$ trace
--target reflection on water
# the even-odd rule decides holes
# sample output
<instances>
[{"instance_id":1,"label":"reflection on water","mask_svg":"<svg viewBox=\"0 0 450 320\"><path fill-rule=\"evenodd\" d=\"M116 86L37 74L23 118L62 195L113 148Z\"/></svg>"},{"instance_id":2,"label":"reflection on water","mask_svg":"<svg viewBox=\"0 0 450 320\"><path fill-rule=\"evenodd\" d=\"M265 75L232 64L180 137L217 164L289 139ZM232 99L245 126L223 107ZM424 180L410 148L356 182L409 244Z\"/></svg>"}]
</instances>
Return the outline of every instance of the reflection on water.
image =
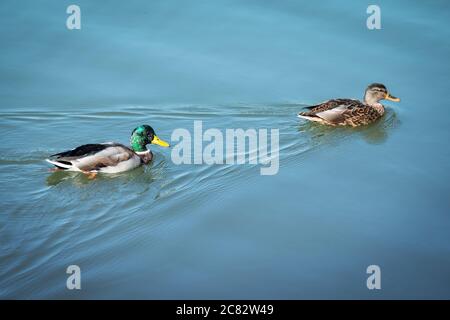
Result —
<instances>
[{"instance_id":1,"label":"reflection on water","mask_svg":"<svg viewBox=\"0 0 450 320\"><path fill-rule=\"evenodd\" d=\"M73 181L74 185L81 185L85 184L89 182L89 179L84 175L80 173L75 172L63 171L56 171L51 174L51 175L47 177L47 185L51 186L55 186L65 180L70 179Z\"/></svg>"},{"instance_id":2,"label":"reflection on water","mask_svg":"<svg viewBox=\"0 0 450 320\"><path fill-rule=\"evenodd\" d=\"M386 142L389 136L390 131L399 127L401 123L396 114L394 110L387 109L385 116L381 120L368 126L362 130L360 132L365 141L371 144L380 144Z\"/></svg>"}]
</instances>

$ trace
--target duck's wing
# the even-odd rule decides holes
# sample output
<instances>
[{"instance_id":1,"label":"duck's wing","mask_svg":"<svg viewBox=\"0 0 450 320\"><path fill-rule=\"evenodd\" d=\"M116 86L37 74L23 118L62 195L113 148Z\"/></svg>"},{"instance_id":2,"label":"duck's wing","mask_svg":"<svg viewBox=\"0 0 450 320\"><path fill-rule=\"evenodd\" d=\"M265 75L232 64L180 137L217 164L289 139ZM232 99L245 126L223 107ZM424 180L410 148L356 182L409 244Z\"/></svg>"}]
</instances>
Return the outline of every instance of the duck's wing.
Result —
<instances>
[{"instance_id":1,"label":"duck's wing","mask_svg":"<svg viewBox=\"0 0 450 320\"><path fill-rule=\"evenodd\" d=\"M112 143L104 143L102 144L88 144L82 145L73 149L52 155L49 157L52 158L64 160L70 160L94 154L101 151L110 146L114 144Z\"/></svg>"},{"instance_id":2,"label":"duck's wing","mask_svg":"<svg viewBox=\"0 0 450 320\"><path fill-rule=\"evenodd\" d=\"M83 145L71 150L52 155L47 161L60 168L67 169L85 171L98 171L106 167L113 167L118 166L121 162L125 162L131 159L139 159L133 151L124 145L112 143L107 143L103 144L89 144Z\"/></svg>"},{"instance_id":3,"label":"duck's wing","mask_svg":"<svg viewBox=\"0 0 450 320\"><path fill-rule=\"evenodd\" d=\"M325 111L344 106L351 106L355 107L364 105L363 103L357 100L353 99L331 99L333 100L328 100L319 104L305 107L307 110L308 108L310 113L316 113Z\"/></svg>"},{"instance_id":4,"label":"duck's wing","mask_svg":"<svg viewBox=\"0 0 450 320\"><path fill-rule=\"evenodd\" d=\"M345 121L347 117L351 117L354 112L359 112L366 108L370 108L361 102L357 100L349 99L332 99L324 102L320 104L308 107L309 111L305 112L300 112L299 116L308 118L312 118L317 117L326 121L332 124L337 124L341 123Z\"/></svg>"}]
</instances>

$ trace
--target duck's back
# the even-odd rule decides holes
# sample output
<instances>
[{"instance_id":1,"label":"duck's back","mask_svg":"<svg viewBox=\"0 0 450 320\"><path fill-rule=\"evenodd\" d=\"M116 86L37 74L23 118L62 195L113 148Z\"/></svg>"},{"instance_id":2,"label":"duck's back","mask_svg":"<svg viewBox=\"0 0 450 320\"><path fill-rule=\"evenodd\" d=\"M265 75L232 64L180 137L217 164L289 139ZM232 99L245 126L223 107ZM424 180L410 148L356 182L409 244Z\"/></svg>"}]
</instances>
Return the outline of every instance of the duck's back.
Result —
<instances>
[{"instance_id":1,"label":"duck's back","mask_svg":"<svg viewBox=\"0 0 450 320\"><path fill-rule=\"evenodd\" d=\"M59 153L51 156L50 162L59 167L64 169L84 171L108 172L110 173L126 171L138 166L142 163L140 159L130 148L121 144L111 142L113 143L92 144L88 144L80 146L74 149Z\"/></svg>"},{"instance_id":2,"label":"duck's back","mask_svg":"<svg viewBox=\"0 0 450 320\"><path fill-rule=\"evenodd\" d=\"M384 109L383 107L379 108L367 105L358 100L350 99L332 99L319 104L308 107L309 111L299 113L299 117L329 125L345 125L356 126L365 125L374 122L383 115Z\"/></svg>"}]
</instances>

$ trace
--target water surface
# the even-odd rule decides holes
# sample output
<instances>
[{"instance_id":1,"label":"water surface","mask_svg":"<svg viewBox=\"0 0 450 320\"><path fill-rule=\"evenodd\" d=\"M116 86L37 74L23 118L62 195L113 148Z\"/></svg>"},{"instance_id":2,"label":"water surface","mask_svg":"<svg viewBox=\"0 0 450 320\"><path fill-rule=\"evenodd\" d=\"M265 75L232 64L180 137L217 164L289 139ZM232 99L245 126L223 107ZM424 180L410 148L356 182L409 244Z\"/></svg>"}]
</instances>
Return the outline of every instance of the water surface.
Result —
<instances>
[{"instance_id":1,"label":"water surface","mask_svg":"<svg viewBox=\"0 0 450 320\"><path fill-rule=\"evenodd\" d=\"M450 51L448 2L378 1L382 9L382 30L370 31L365 27L366 1L312 3L299 1L162 1L108 2L108 6L81 0L82 30L69 32L65 27L67 1L3 1L0 6L2 14L0 69L0 298L141 298L148 299L181 298L288 298L450 298L449 137L450 113L447 101ZM111 141L127 143L132 129L143 122L153 126L161 138L168 140L176 128L192 129L194 120L202 120L204 128L277 128L280 132L280 171L275 176L261 176L259 165L174 165L169 150L154 146L155 160L149 165L127 173L90 179L77 173L51 172L44 159L51 154L85 143ZM333 97L361 97L367 83L382 82L403 100L400 104L387 103L387 115L374 125L356 129L320 127L295 118L301 107ZM82 291L67 291L65 268L74 263L82 269ZM373 263L382 268L382 291L369 291L366 286L366 268Z\"/></svg>"}]
</instances>

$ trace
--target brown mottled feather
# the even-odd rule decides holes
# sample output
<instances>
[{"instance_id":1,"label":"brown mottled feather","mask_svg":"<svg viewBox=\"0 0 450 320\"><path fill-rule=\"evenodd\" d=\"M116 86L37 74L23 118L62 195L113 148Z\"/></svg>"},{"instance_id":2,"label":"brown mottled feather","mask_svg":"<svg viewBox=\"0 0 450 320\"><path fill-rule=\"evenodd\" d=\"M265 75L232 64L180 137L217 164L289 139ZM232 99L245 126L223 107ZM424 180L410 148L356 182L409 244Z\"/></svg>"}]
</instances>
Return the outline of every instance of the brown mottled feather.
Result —
<instances>
[{"instance_id":1,"label":"brown mottled feather","mask_svg":"<svg viewBox=\"0 0 450 320\"><path fill-rule=\"evenodd\" d=\"M357 107L363 105L360 101L356 100L348 99L332 99L319 104L307 107L307 108L311 110L309 112L305 112L305 115L310 115L325 111L330 110L337 107L341 105L346 105L354 107Z\"/></svg>"},{"instance_id":2,"label":"brown mottled feather","mask_svg":"<svg viewBox=\"0 0 450 320\"><path fill-rule=\"evenodd\" d=\"M298 113L300 116L304 116L312 118L311 121L315 118L320 122L331 125L345 125L356 126L365 125L373 122L382 116L384 112L384 108L380 105L379 107L366 105L360 101L351 99L332 99L324 102L320 104L308 107L310 111ZM335 114L331 111L335 109Z\"/></svg>"}]
</instances>

